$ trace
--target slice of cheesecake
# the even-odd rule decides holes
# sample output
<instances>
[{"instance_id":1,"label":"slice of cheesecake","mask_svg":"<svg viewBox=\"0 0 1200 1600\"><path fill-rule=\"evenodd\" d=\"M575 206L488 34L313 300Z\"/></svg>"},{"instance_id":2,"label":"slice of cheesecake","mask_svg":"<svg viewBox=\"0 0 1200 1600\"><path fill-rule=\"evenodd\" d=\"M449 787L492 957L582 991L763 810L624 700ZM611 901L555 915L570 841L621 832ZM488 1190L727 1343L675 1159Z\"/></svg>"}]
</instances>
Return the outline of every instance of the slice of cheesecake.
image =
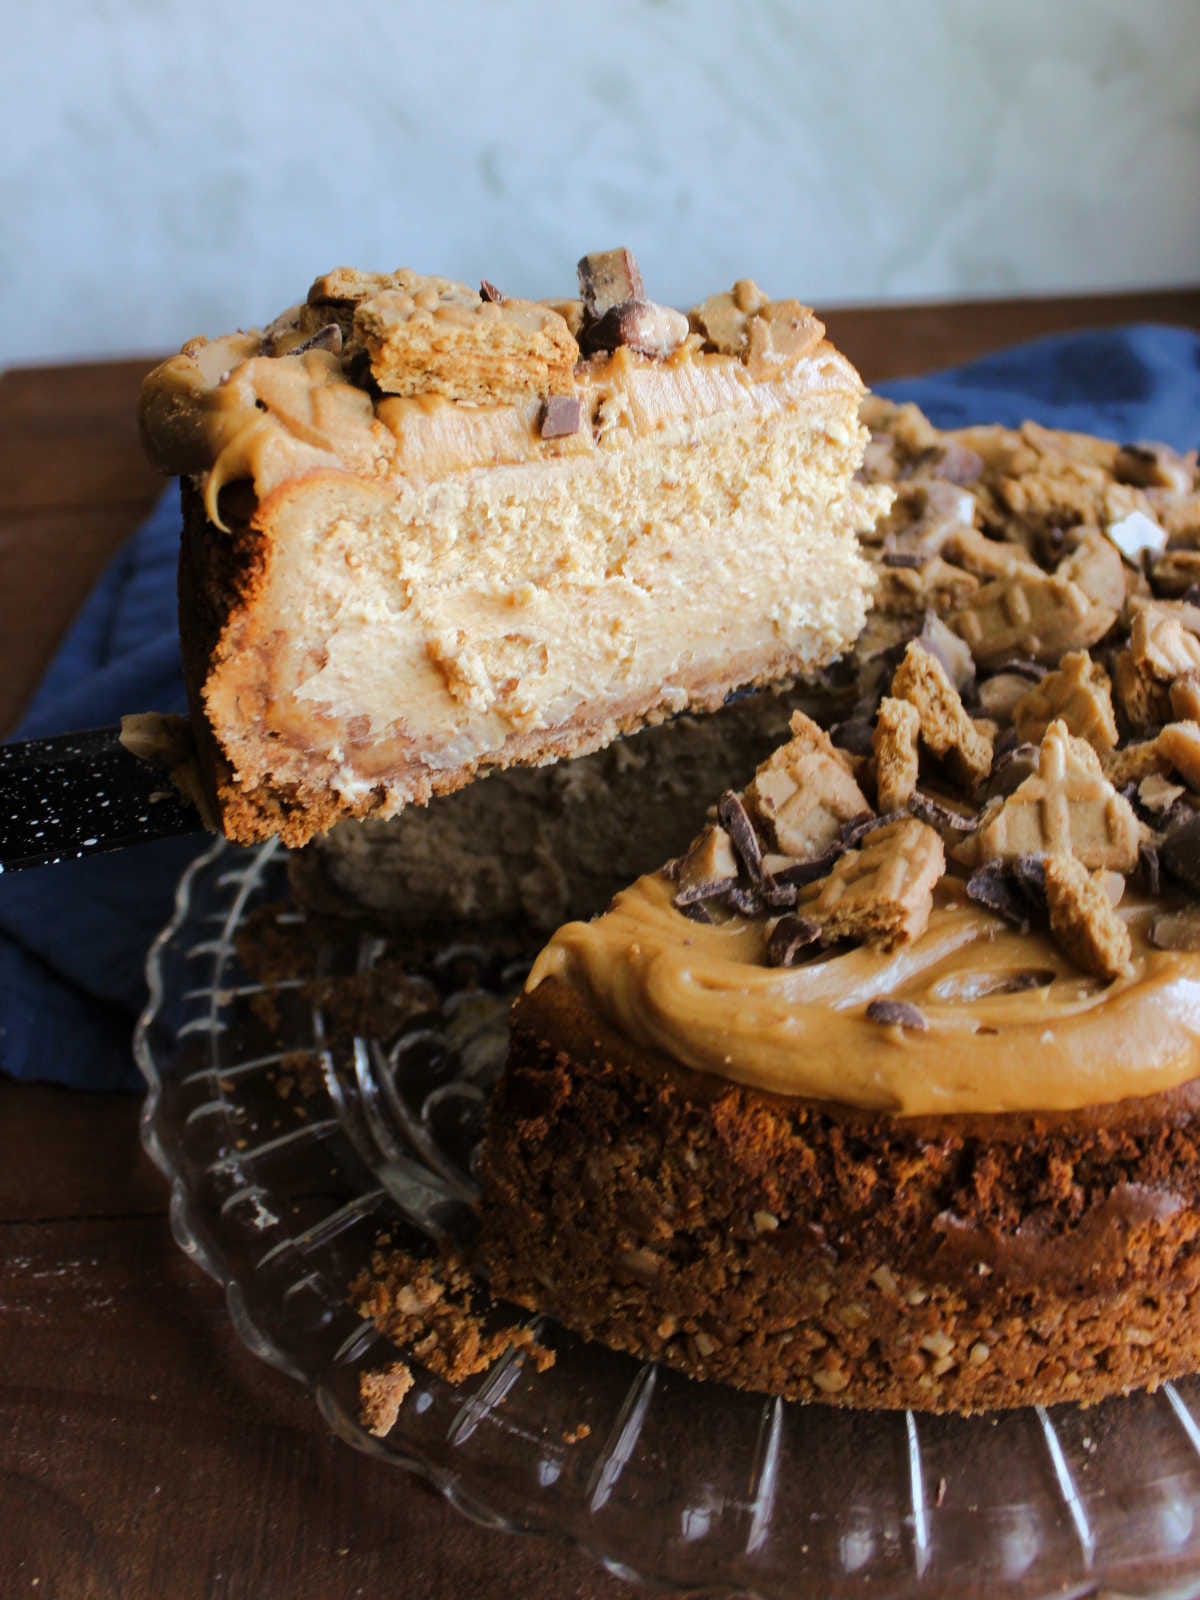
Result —
<instances>
[{"instance_id":1,"label":"slice of cheesecake","mask_svg":"<svg viewBox=\"0 0 1200 1600\"><path fill-rule=\"evenodd\" d=\"M736 688L808 673L848 648L863 625L871 581L856 538L889 502L891 489L855 481L867 436L857 417L863 384L810 311L794 301L771 302L747 281L683 314L646 301L633 257L616 250L580 262L581 301L534 303L404 271L374 276L343 269L316 280L306 300L262 331L192 341L145 380L140 420L151 459L183 480L184 535L180 574L182 646L204 779L224 832L243 843L276 834L296 846L343 818L387 817L495 768L543 764L600 748L621 734L688 709L713 710Z\"/></svg>"}]
</instances>

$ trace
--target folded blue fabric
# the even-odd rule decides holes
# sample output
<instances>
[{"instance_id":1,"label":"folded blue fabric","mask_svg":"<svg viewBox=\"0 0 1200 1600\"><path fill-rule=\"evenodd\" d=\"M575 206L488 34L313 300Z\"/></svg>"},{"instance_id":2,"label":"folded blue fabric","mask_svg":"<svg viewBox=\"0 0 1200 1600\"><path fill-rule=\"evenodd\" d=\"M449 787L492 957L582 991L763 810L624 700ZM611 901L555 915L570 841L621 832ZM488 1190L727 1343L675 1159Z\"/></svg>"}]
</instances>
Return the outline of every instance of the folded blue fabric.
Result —
<instances>
[{"instance_id":1,"label":"folded blue fabric","mask_svg":"<svg viewBox=\"0 0 1200 1600\"><path fill-rule=\"evenodd\" d=\"M152 938L169 917L176 880L203 840L167 840L115 855L0 877L0 1069L17 1078L96 1088L134 1088L140 1083L130 1056L131 1026L145 995L143 960ZM1155 439L1185 450L1200 440L1200 337L1185 330L1139 325L1036 341L944 373L880 386L891 398L916 400L940 427L992 422L1016 425L1025 419L1125 439ZM175 626L175 560L179 521L176 494L171 490L109 568L68 633L15 737L30 737L113 723L126 711L184 709Z\"/></svg>"}]
</instances>

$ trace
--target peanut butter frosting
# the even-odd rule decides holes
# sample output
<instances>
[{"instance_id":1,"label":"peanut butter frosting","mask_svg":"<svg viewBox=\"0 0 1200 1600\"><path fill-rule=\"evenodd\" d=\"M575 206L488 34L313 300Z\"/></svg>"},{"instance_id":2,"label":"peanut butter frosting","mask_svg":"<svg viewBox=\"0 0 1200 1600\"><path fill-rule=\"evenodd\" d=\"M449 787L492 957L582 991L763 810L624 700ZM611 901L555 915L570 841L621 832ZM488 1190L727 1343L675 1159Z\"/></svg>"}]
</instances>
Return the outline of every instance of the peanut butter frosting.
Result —
<instances>
[{"instance_id":1,"label":"peanut butter frosting","mask_svg":"<svg viewBox=\"0 0 1200 1600\"><path fill-rule=\"evenodd\" d=\"M1200 590L1180 593L1181 576L1200 560L1200 491L1196 455L1025 428L938 433L916 409L869 401L865 412L875 427L861 475L897 486L896 505L868 539L881 587L840 700L832 693L819 723L794 713L791 739L760 765L741 795L728 790L684 856L620 894L602 917L562 927L536 961L528 987L557 978L631 1042L686 1066L764 1091L909 1116L1069 1111L1175 1089L1200 1075Z\"/></svg>"},{"instance_id":2,"label":"peanut butter frosting","mask_svg":"<svg viewBox=\"0 0 1200 1600\"><path fill-rule=\"evenodd\" d=\"M563 926L541 953L527 983L530 988L555 975L581 990L593 1007L632 1040L693 1068L771 1093L831 1101L904 1115L1071 1110L1174 1088L1200 1074L1200 956L1153 948L1147 929L1159 906L1143 896L1119 907L1134 948L1129 971L1108 985L1078 970L1046 934L1018 932L967 899L962 883L945 877L937 887L926 931L916 942L885 952L865 946L834 950L793 969L765 966L766 924L740 916L716 925L696 924L674 909L674 885L658 873L641 878L600 919ZM917 1005L928 1024L922 1030L882 1025L866 1017L868 1004L885 998Z\"/></svg>"}]
</instances>

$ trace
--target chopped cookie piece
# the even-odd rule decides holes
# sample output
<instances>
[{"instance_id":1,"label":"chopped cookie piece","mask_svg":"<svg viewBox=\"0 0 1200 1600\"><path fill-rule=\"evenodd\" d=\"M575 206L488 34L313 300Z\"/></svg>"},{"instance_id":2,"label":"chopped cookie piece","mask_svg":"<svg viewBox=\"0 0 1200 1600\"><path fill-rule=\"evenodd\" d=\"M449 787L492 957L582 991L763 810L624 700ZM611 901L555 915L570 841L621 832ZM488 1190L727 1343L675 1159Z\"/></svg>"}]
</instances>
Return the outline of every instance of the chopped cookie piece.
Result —
<instances>
[{"instance_id":1,"label":"chopped cookie piece","mask_svg":"<svg viewBox=\"0 0 1200 1600\"><path fill-rule=\"evenodd\" d=\"M360 1419L363 1426L375 1437L385 1437L396 1422L401 1405L415 1382L410 1366L399 1360L378 1372L362 1372L359 1377Z\"/></svg>"},{"instance_id":2,"label":"chopped cookie piece","mask_svg":"<svg viewBox=\"0 0 1200 1600\"><path fill-rule=\"evenodd\" d=\"M1059 945L1082 970L1111 981L1128 971L1132 958L1132 947L1129 932L1123 920L1115 911L1106 892L1101 871L1090 876L1080 860L1071 855L1055 853L1045 859L1045 884L1051 931Z\"/></svg>"},{"instance_id":3,"label":"chopped cookie piece","mask_svg":"<svg viewBox=\"0 0 1200 1600\"><path fill-rule=\"evenodd\" d=\"M562 318L542 304L508 297L502 302L485 301L462 286L413 274L410 286L385 290L359 302L354 311L354 335L368 351L372 375L383 392L401 397L433 392L455 400L490 405L515 402L540 395L571 393L579 348Z\"/></svg>"},{"instance_id":4,"label":"chopped cookie piece","mask_svg":"<svg viewBox=\"0 0 1200 1600\"><path fill-rule=\"evenodd\" d=\"M802 912L820 923L824 943L853 938L888 948L917 939L928 924L934 887L944 871L945 859L941 837L931 828L911 817L884 824L869 835L860 849L846 851L825 880L812 886Z\"/></svg>"},{"instance_id":5,"label":"chopped cookie piece","mask_svg":"<svg viewBox=\"0 0 1200 1600\"><path fill-rule=\"evenodd\" d=\"M1085 531L1073 550L1059 565L1056 575L1076 584L1097 606L1119 612L1126 601L1127 577L1119 553L1096 528Z\"/></svg>"},{"instance_id":6,"label":"chopped cookie piece","mask_svg":"<svg viewBox=\"0 0 1200 1600\"><path fill-rule=\"evenodd\" d=\"M979 666L1000 665L1013 654L1027 654L1044 663L1054 664L1066 650L1088 647L1098 642L1116 622L1117 610L1095 603L1077 582L1030 566L987 582L960 608L947 617L948 624L967 642Z\"/></svg>"},{"instance_id":7,"label":"chopped cookie piece","mask_svg":"<svg viewBox=\"0 0 1200 1600\"><path fill-rule=\"evenodd\" d=\"M1140 604L1134 615L1130 632L1130 648L1134 662L1140 671L1152 679L1169 684L1178 677L1200 667L1200 639L1184 628L1178 616L1159 603Z\"/></svg>"},{"instance_id":8,"label":"chopped cookie piece","mask_svg":"<svg viewBox=\"0 0 1200 1600\"><path fill-rule=\"evenodd\" d=\"M865 796L852 775L846 758L832 743L827 733L799 710L791 718L792 738L759 767L744 795L747 807L772 838L776 848L783 854L803 860L819 855L838 839L843 824L871 810Z\"/></svg>"},{"instance_id":9,"label":"chopped cookie piece","mask_svg":"<svg viewBox=\"0 0 1200 1600\"><path fill-rule=\"evenodd\" d=\"M993 741L974 724L964 709L960 695L950 680L940 660L914 639L909 645L892 681L891 696L910 702L918 711L921 738L934 754L946 760L961 780L973 786L982 783L992 769Z\"/></svg>"},{"instance_id":10,"label":"chopped cookie piece","mask_svg":"<svg viewBox=\"0 0 1200 1600\"><path fill-rule=\"evenodd\" d=\"M1037 772L1023 781L989 820L967 841L977 861L1023 855L1045 856L1071 851L1089 868L1109 868L1126 873L1135 867L1141 830L1131 806L1104 775L1098 757L1090 745L1071 735L1062 720L1050 725L1040 745Z\"/></svg>"},{"instance_id":11,"label":"chopped cookie piece","mask_svg":"<svg viewBox=\"0 0 1200 1600\"><path fill-rule=\"evenodd\" d=\"M1180 721L1171 723L1164 727L1155 741L1159 750L1166 758L1171 768L1180 775L1190 789L1200 792L1200 723L1193 721Z\"/></svg>"},{"instance_id":12,"label":"chopped cookie piece","mask_svg":"<svg viewBox=\"0 0 1200 1600\"><path fill-rule=\"evenodd\" d=\"M1169 696L1172 715L1179 720L1200 721L1200 669L1193 669L1176 678L1170 685Z\"/></svg>"},{"instance_id":13,"label":"chopped cookie piece","mask_svg":"<svg viewBox=\"0 0 1200 1600\"><path fill-rule=\"evenodd\" d=\"M1117 704L1129 729L1137 733L1163 725L1171 716L1171 701L1167 688L1139 666L1131 649L1126 648L1118 652L1113 659L1113 687Z\"/></svg>"},{"instance_id":14,"label":"chopped cookie piece","mask_svg":"<svg viewBox=\"0 0 1200 1600\"><path fill-rule=\"evenodd\" d=\"M907 805L916 788L919 775L918 747L920 730L920 715L915 705L903 700L885 696L880 705L873 735L873 747L876 763L877 808L884 813L900 810Z\"/></svg>"},{"instance_id":15,"label":"chopped cookie piece","mask_svg":"<svg viewBox=\"0 0 1200 1600\"><path fill-rule=\"evenodd\" d=\"M959 565L981 579L992 579L1025 573L1036 574L1041 570L1034 559L1020 544L994 539L971 526L958 530L948 542L945 553Z\"/></svg>"},{"instance_id":16,"label":"chopped cookie piece","mask_svg":"<svg viewBox=\"0 0 1200 1600\"><path fill-rule=\"evenodd\" d=\"M1052 721L1061 718L1072 734L1084 739L1100 752L1117 745L1118 736L1108 673L1085 651L1065 654L1058 669L1047 674L1040 683L1029 689L1012 708L1012 720L1021 741L1039 742Z\"/></svg>"},{"instance_id":17,"label":"chopped cookie piece","mask_svg":"<svg viewBox=\"0 0 1200 1600\"><path fill-rule=\"evenodd\" d=\"M752 376L760 376L781 361L796 359L815 346L825 330L810 308L794 300L770 301L752 280L739 280L730 291L712 296L690 311L690 327L703 339L703 348L742 358Z\"/></svg>"}]
</instances>

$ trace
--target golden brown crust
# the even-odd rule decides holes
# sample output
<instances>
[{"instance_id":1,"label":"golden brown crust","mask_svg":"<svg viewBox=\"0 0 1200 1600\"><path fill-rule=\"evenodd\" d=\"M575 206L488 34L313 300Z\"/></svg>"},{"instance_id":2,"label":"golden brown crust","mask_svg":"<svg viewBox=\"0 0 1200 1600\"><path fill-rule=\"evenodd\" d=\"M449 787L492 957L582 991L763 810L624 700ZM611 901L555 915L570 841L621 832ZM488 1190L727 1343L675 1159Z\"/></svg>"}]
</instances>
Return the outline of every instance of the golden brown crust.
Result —
<instances>
[{"instance_id":1,"label":"golden brown crust","mask_svg":"<svg viewBox=\"0 0 1200 1600\"><path fill-rule=\"evenodd\" d=\"M484 1164L483 1256L495 1290L551 1312L589 1337L661 1359L689 1374L792 1397L859 1406L969 1411L1071 1398L1090 1402L1191 1370L1200 1362L1200 1201L1197 1185L1198 1086L1079 1113L903 1119L824 1103L775 1097L686 1071L653 1051L633 1050L566 985L551 979L517 1004L510 1069L492 1107Z\"/></svg>"}]
</instances>

